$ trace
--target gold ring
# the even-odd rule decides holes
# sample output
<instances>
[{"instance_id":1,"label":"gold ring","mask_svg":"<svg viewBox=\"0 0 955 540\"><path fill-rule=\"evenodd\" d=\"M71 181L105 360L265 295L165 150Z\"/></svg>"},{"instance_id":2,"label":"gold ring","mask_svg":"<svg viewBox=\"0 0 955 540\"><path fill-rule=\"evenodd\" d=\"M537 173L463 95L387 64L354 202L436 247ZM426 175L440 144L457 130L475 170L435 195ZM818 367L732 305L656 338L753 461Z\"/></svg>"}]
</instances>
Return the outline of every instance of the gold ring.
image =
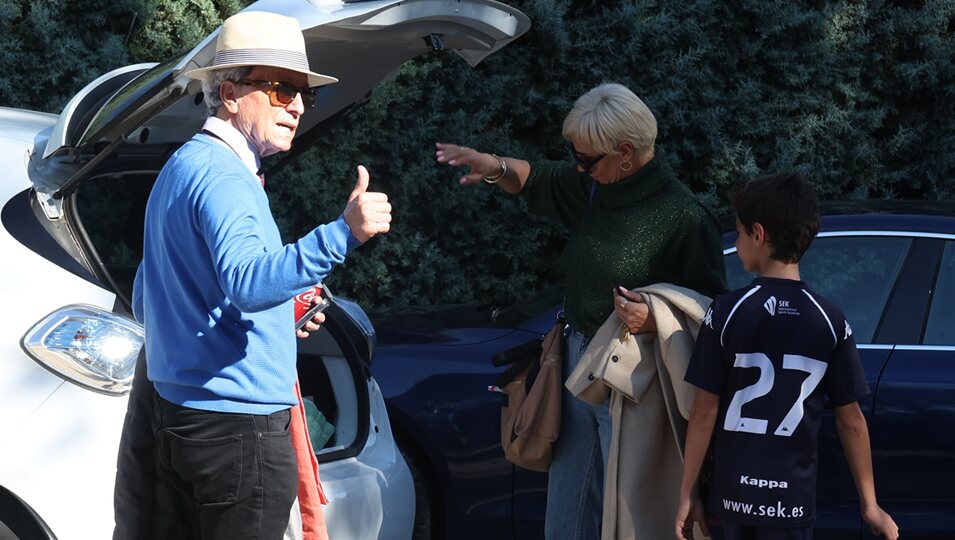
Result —
<instances>
[{"instance_id":1,"label":"gold ring","mask_svg":"<svg viewBox=\"0 0 955 540\"><path fill-rule=\"evenodd\" d=\"M626 299L622 299L619 305L621 309L625 309L626 305L630 302Z\"/></svg>"}]
</instances>

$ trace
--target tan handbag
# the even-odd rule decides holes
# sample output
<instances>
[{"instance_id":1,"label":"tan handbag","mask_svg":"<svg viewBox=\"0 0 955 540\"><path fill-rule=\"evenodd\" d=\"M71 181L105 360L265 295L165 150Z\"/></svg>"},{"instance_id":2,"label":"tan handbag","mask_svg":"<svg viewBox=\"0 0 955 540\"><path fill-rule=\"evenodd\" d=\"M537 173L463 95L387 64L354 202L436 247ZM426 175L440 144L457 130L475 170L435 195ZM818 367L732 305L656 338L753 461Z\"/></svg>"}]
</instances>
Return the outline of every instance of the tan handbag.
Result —
<instances>
[{"instance_id":1,"label":"tan handbag","mask_svg":"<svg viewBox=\"0 0 955 540\"><path fill-rule=\"evenodd\" d=\"M506 459L515 464L531 470L546 472L550 466L553 445L559 434L561 418L562 368L563 358L563 321L559 321L545 337L533 347L521 347L510 352L521 350L521 357L514 360L495 358L495 366L513 362L512 366L498 379L498 386L504 395L501 418L501 440Z\"/></svg>"}]
</instances>

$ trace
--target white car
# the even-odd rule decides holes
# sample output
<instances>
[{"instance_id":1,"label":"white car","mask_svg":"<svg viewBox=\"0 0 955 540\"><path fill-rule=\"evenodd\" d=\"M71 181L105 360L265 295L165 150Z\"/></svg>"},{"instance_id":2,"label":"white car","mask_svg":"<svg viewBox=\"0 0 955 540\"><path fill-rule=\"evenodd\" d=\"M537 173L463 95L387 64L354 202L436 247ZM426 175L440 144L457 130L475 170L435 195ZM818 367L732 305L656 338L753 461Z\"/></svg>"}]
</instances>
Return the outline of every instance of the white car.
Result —
<instances>
[{"instance_id":1,"label":"white car","mask_svg":"<svg viewBox=\"0 0 955 540\"><path fill-rule=\"evenodd\" d=\"M59 116L0 107L0 180L2 277L0 291L6 309L0 310L0 407L5 421L0 437L0 538L108 539L113 527L113 491L118 445L135 361L142 345L143 329L129 317L132 280L141 248L144 201L162 165L173 150L199 130L206 115L198 83L181 76L184 71L210 63L217 38L214 32L187 54L162 64L141 64L118 69L93 81L70 101ZM326 441L318 452L322 482L331 501L324 511L333 538L410 538L414 517L414 490L408 468L395 446L381 394L368 368L374 353L374 330L359 306L342 300L331 307L325 329L299 344L299 372L303 395L312 399L327 420ZM451 49L473 66L525 32L531 24L523 13L493 0L377 0L373 1L263 0L246 9L279 12L299 19L314 67L341 80L319 93L316 109L304 115L298 131L298 146L308 143L325 123L366 98L375 86L408 60L433 49Z\"/></svg>"}]
</instances>

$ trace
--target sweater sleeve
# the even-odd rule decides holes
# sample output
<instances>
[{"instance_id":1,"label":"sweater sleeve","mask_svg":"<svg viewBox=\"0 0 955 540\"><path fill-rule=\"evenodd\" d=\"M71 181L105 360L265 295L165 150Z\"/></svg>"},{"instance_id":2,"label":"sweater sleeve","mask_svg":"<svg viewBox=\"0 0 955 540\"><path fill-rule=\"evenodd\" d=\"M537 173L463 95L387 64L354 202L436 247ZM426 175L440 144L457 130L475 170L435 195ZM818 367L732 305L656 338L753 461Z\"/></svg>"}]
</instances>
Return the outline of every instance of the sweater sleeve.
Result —
<instances>
[{"instance_id":1,"label":"sweater sleeve","mask_svg":"<svg viewBox=\"0 0 955 540\"><path fill-rule=\"evenodd\" d=\"M588 207L593 181L589 176L578 173L573 166L563 162L541 161L532 164L530 175L521 193L527 201L531 212L547 217L571 229L579 222Z\"/></svg>"},{"instance_id":2,"label":"sweater sleeve","mask_svg":"<svg viewBox=\"0 0 955 540\"><path fill-rule=\"evenodd\" d=\"M714 298L727 291L724 257L722 252L720 231L717 219L704 207L698 203L692 214L693 218L682 228L677 243L681 248L673 252L682 254L685 259L676 263L678 284Z\"/></svg>"},{"instance_id":3,"label":"sweater sleeve","mask_svg":"<svg viewBox=\"0 0 955 540\"><path fill-rule=\"evenodd\" d=\"M268 227L274 227L274 222L266 204L256 198L265 196L245 179L225 175L209 183L197 198L197 222L210 253L220 287L232 303L242 311L255 312L271 308L285 302L303 290L324 281L334 266L343 262L348 251L357 244L342 216L330 223L317 227L294 243L270 249L265 236Z\"/></svg>"},{"instance_id":4,"label":"sweater sleeve","mask_svg":"<svg viewBox=\"0 0 955 540\"><path fill-rule=\"evenodd\" d=\"M144 321L144 306L143 283L143 265L140 261L134 280L132 295L132 309L135 319L142 324Z\"/></svg>"}]
</instances>

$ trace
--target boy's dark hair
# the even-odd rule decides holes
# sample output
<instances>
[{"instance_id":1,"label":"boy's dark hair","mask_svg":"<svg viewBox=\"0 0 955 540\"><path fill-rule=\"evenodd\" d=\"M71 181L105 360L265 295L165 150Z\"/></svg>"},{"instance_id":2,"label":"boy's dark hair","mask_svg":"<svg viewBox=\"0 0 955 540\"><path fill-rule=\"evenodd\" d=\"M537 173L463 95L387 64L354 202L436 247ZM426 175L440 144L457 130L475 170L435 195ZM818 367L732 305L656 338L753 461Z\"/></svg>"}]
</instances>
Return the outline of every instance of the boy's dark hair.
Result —
<instances>
[{"instance_id":1,"label":"boy's dark hair","mask_svg":"<svg viewBox=\"0 0 955 540\"><path fill-rule=\"evenodd\" d=\"M785 263L797 263L808 248L819 230L820 220L817 197L813 188L799 173L776 173L745 182L738 182L731 188L730 199L737 217L748 233L752 233L752 226L759 222L768 234L772 258Z\"/></svg>"}]
</instances>

